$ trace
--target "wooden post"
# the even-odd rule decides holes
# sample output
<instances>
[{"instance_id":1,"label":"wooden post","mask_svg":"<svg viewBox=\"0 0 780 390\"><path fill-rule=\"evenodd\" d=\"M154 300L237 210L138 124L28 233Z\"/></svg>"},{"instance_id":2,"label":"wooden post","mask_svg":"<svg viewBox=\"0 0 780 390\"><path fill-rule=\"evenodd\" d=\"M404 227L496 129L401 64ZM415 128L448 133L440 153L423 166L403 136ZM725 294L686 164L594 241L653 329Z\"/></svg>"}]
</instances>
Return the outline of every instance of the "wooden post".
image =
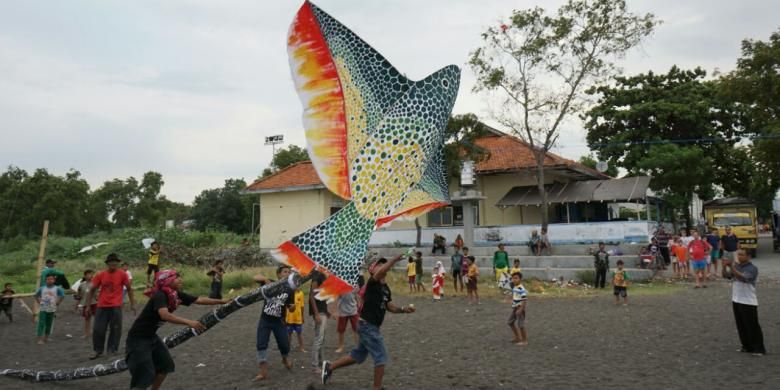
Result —
<instances>
[{"instance_id":1,"label":"wooden post","mask_svg":"<svg viewBox=\"0 0 780 390\"><path fill-rule=\"evenodd\" d=\"M40 281L44 264L45 251L47 243L49 224L49 220L45 220L43 227L42 237L39 248L38 259L37 272L36 287L35 291L37 292L38 288L40 288ZM37 318L39 311L39 305L36 300L35 302L33 314L33 321L37 320Z\"/></svg>"}]
</instances>

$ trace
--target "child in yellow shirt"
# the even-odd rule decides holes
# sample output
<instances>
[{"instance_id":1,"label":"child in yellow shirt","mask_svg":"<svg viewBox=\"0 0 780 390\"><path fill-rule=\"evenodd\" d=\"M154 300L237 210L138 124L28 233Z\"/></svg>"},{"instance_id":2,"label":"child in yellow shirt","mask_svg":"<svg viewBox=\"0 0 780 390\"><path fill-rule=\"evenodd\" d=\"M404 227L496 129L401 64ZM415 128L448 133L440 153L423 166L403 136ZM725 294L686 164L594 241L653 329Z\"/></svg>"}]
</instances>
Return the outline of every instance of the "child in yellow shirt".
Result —
<instances>
[{"instance_id":1,"label":"child in yellow shirt","mask_svg":"<svg viewBox=\"0 0 780 390\"><path fill-rule=\"evenodd\" d=\"M470 303L475 302L479 305L479 299L477 289L477 284L478 280L479 272L477 265L475 264L475 260L474 256L468 256L468 261L469 265L467 274L468 278L467 289L468 294Z\"/></svg>"},{"instance_id":2,"label":"child in yellow shirt","mask_svg":"<svg viewBox=\"0 0 780 390\"><path fill-rule=\"evenodd\" d=\"M511 268L509 273L510 277L516 273L521 273L522 271L521 267L520 266L520 260L516 258L513 262L513 267Z\"/></svg>"},{"instance_id":3,"label":"child in yellow shirt","mask_svg":"<svg viewBox=\"0 0 780 390\"><path fill-rule=\"evenodd\" d=\"M416 283L416 265L413 258L409 256L407 268L407 273L409 288L410 288L409 292L413 294Z\"/></svg>"},{"instance_id":4,"label":"child in yellow shirt","mask_svg":"<svg viewBox=\"0 0 780 390\"><path fill-rule=\"evenodd\" d=\"M304 320L303 312L304 306L304 293L300 290L296 290L294 294L294 309L286 311L285 321L287 325L288 337L290 341L290 346L292 343L292 337L293 333L296 333L300 352L306 352L303 347L302 328Z\"/></svg>"}]
</instances>

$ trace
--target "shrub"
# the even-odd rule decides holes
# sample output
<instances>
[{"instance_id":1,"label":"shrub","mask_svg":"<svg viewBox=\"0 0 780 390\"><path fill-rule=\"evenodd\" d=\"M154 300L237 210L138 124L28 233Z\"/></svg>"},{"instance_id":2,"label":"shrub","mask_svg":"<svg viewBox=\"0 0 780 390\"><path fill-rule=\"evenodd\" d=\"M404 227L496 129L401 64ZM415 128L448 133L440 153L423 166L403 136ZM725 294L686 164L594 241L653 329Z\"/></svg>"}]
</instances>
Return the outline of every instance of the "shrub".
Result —
<instances>
[{"instance_id":1,"label":"shrub","mask_svg":"<svg viewBox=\"0 0 780 390\"><path fill-rule=\"evenodd\" d=\"M580 282L585 283L589 285L594 285L595 279L595 271L593 270L582 270L576 272L575 276Z\"/></svg>"}]
</instances>

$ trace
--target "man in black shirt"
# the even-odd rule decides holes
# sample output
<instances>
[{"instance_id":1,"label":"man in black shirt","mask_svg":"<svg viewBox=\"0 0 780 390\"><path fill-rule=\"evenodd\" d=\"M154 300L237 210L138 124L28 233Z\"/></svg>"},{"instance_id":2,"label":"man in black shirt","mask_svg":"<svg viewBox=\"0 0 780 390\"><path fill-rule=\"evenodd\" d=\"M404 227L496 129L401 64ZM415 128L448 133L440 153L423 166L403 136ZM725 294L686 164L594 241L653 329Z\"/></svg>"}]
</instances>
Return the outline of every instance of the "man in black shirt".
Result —
<instances>
[{"instance_id":1,"label":"man in black shirt","mask_svg":"<svg viewBox=\"0 0 780 390\"><path fill-rule=\"evenodd\" d=\"M737 260L737 252L740 248L740 243L738 238L732 231L731 227L727 226L725 229L726 234L722 236L720 241L721 245L720 256L722 268L722 274L723 278L731 279L726 270L726 265L732 266L736 264Z\"/></svg>"},{"instance_id":2,"label":"man in black shirt","mask_svg":"<svg viewBox=\"0 0 780 390\"><path fill-rule=\"evenodd\" d=\"M322 367L322 383L327 384L334 370L357 363L361 364L370 354L374 362L374 370L373 389L381 389L384 370L388 357L384 341L379 329L383 322L386 310L395 313L411 313L415 311L413 305L399 307L393 303L390 289L384 280L387 273L395 264L405 256L399 255L388 261L384 258L380 259L369 268L370 277L362 294L363 304L358 325L359 345L348 355L340 358L332 363L324 360Z\"/></svg>"},{"instance_id":3,"label":"man in black shirt","mask_svg":"<svg viewBox=\"0 0 780 390\"><path fill-rule=\"evenodd\" d=\"M292 366L287 357L289 353L289 338L284 319L287 310L294 310L294 294L288 291L284 291L276 295L267 297L262 312L260 320L258 324L256 336L257 358L260 372L253 380L260 381L267 378L267 352L271 333L273 333L282 358L283 365L289 370ZM279 280L287 279L290 273L290 267L283 265L277 268L276 275ZM255 275L254 280L262 285L272 281L261 275Z\"/></svg>"},{"instance_id":4,"label":"man in black shirt","mask_svg":"<svg viewBox=\"0 0 780 390\"><path fill-rule=\"evenodd\" d=\"M181 291L182 280L175 270L163 270L156 275L155 284L147 294L150 299L133 324L127 336L126 343L126 362L131 375L131 389L144 389L148 388L159 389L168 373L174 372L175 366L166 346L156 333L159 328L166 322L185 325L196 331L202 331L206 328L200 322L179 317L171 313L181 304L188 306L193 303L204 305L215 305L228 303L230 299L220 300L192 296Z\"/></svg>"}]
</instances>

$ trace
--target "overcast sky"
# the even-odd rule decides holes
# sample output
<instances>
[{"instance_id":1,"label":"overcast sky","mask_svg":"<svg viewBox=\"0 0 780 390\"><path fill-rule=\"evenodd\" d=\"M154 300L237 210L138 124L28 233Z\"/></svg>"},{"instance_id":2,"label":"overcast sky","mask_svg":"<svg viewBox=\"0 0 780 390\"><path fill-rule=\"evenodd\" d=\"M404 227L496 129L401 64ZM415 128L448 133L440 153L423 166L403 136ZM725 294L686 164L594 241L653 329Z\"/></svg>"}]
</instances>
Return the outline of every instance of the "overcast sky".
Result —
<instances>
[{"instance_id":1,"label":"overcast sky","mask_svg":"<svg viewBox=\"0 0 780 390\"><path fill-rule=\"evenodd\" d=\"M303 1L274 0L58 1L3 0L0 4L0 169L13 164L31 172L41 166L60 176L72 168L81 171L94 189L110 178L140 177L150 169L164 174L164 194L173 200L188 203L203 189L220 187L226 178L244 177L250 183L270 162L271 148L263 145L265 135L284 134L287 144L305 145L301 123L301 107L291 80L286 51L286 35L290 21ZM474 112L490 123L484 97L471 92L475 77L465 64L468 53L480 44L480 33L509 15L511 10L536 6L557 8L561 1L447 0L412 1L324 0L314 2L361 36L411 79L420 79L446 65L455 64L465 68L455 113ZM733 70L742 38L767 39L780 25L776 0L628 0L629 8L636 12L652 12L664 21L653 36L620 64L628 75L652 70L663 73L672 66ZM587 152L583 132L576 121L567 127L557 152L574 160Z\"/></svg>"}]
</instances>

